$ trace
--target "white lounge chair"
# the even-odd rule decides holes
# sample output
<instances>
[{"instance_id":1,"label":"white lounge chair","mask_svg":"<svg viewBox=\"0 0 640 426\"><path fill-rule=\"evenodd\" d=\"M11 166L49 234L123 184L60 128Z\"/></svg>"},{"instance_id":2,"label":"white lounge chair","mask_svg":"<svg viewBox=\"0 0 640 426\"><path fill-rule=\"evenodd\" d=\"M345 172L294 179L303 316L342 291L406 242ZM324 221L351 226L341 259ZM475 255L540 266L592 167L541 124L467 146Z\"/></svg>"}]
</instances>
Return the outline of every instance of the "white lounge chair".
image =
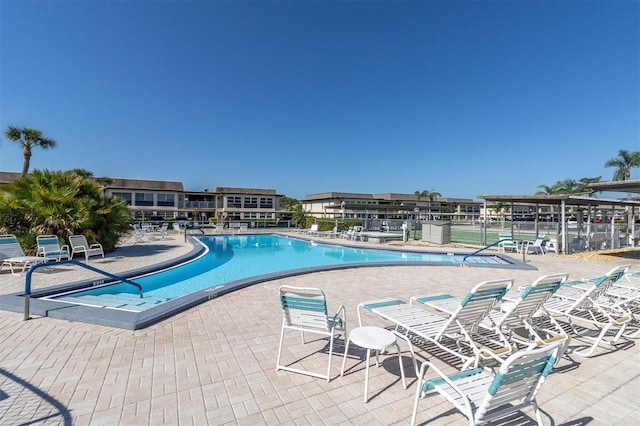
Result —
<instances>
[{"instance_id":1,"label":"white lounge chair","mask_svg":"<svg viewBox=\"0 0 640 426\"><path fill-rule=\"evenodd\" d=\"M558 356L561 344L556 342L537 349L519 351L513 354L501 364L497 372L479 368L463 371L447 376L432 363L428 361L422 364L418 377L419 383L416 392L411 422L412 426L416 424L417 412L420 399L424 397L433 390L447 399L467 418L470 425L490 423L511 413L518 412L530 406L534 408L538 424L543 425L539 408L536 401L536 396L546 378L552 370ZM425 375L428 369L432 370L440 377L425 380Z\"/></svg>"},{"instance_id":2,"label":"white lounge chair","mask_svg":"<svg viewBox=\"0 0 640 426\"><path fill-rule=\"evenodd\" d=\"M280 300L283 311L283 320L277 358L276 370L284 370L326 379L330 382L331 364L336 331L347 332L345 311L344 305L340 306L335 315L329 317L327 309L326 299L323 291L317 288L308 288L285 286L281 286L279 290ZM281 358L286 329L300 331L304 342L304 333L313 333L329 337L329 355L328 366L326 375L281 365Z\"/></svg>"},{"instance_id":3,"label":"white lounge chair","mask_svg":"<svg viewBox=\"0 0 640 426\"><path fill-rule=\"evenodd\" d=\"M563 341L567 346L570 339L556 320L541 312L544 304L562 285L568 279L568 274L554 274L541 276L530 284L515 291L511 289L501 300L500 304L489 312L487 316L479 325L491 330L495 328L500 328L509 341L518 346L528 348L533 344L541 345L554 341ZM460 304L460 300L449 295L443 294L429 297L412 297L412 302L422 303L434 309L449 313Z\"/></svg>"},{"instance_id":4,"label":"white lounge chair","mask_svg":"<svg viewBox=\"0 0 640 426\"><path fill-rule=\"evenodd\" d=\"M613 268L602 277L574 282L567 282L544 304L544 308L550 315L567 320L571 329L575 336L593 343L582 350L575 350L571 352L587 358L592 355L602 341L613 346L624 332L627 323L633 318L623 309L621 305L606 295L610 288L629 270L630 266L626 265ZM606 338L612 331L617 331L609 341Z\"/></svg>"},{"instance_id":5,"label":"white lounge chair","mask_svg":"<svg viewBox=\"0 0 640 426\"><path fill-rule=\"evenodd\" d=\"M36 237L37 249L37 255L43 257L48 260L56 260L58 261L69 258L70 254L68 245L60 246L58 237L54 235L42 235Z\"/></svg>"},{"instance_id":6,"label":"white lounge chair","mask_svg":"<svg viewBox=\"0 0 640 426\"><path fill-rule=\"evenodd\" d=\"M84 235L71 235L69 239L71 250L71 259L77 254L83 254L87 263L91 256L101 256L104 261L104 251L102 245L98 243L93 244L89 245Z\"/></svg>"},{"instance_id":7,"label":"white lounge chair","mask_svg":"<svg viewBox=\"0 0 640 426\"><path fill-rule=\"evenodd\" d=\"M22 275L27 268L38 263L47 262L46 258L39 256L26 256L16 236L11 234L0 235L0 260L2 260L2 264L0 266L1 271L6 265L13 275ZM16 274L16 269L13 267L21 267L20 272Z\"/></svg>"},{"instance_id":8,"label":"white lounge chair","mask_svg":"<svg viewBox=\"0 0 640 426\"><path fill-rule=\"evenodd\" d=\"M399 299L389 298L363 302L358 305L358 313L360 324L362 324L361 310L365 309L395 324L397 332L410 337L418 337L436 345L441 350L462 360L462 370L472 365L476 368L482 360L496 356L506 356L512 352L512 346L499 329L488 330L479 325L511 287L513 280L509 279L482 281L475 286L450 314L443 312L436 313L428 311L422 307L407 303ZM420 298L425 298L429 296L412 297L412 302Z\"/></svg>"}]
</instances>

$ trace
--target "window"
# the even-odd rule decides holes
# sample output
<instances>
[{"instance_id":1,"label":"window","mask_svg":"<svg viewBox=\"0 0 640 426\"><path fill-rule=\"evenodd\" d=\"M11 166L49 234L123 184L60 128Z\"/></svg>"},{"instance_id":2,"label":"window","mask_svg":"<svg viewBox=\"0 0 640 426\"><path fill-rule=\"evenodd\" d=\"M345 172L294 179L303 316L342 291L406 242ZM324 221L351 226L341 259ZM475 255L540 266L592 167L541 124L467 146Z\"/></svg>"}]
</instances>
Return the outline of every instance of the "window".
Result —
<instances>
[{"instance_id":1,"label":"window","mask_svg":"<svg viewBox=\"0 0 640 426\"><path fill-rule=\"evenodd\" d=\"M244 214L243 212L243 217L246 219L255 219L258 217L257 212L245 212Z\"/></svg>"},{"instance_id":2,"label":"window","mask_svg":"<svg viewBox=\"0 0 640 426\"><path fill-rule=\"evenodd\" d=\"M136 193L135 196L135 205L138 206L153 206L153 198L154 198L152 193Z\"/></svg>"},{"instance_id":3,"label":"window","mask_svg":"<svg viewBox=\"0 0 640 426\"><path fill-rule=\"evenodd\" d=\"M128 206L129 204L129 207L132 203L132 194L129 192L115 192L114 191L113 196L121 199L125 201Z\"/></svg>"},{"instance_id":4,"label":"window","mask_svg":"<svg viewBox=\"0 0 640 426\"><path fill-rule=\"evenodd\" d=\"M260 200L260 208L267 208L272 209L273 207L273 198L267 197L261 197Z\"/></svg>"},{"instance_id":5,"label":"window","mask_svg":"<svg viewBox=\"0 0 640 426\"><path fill-rule=\"evenodd\" d=\"M260 219L272 219L273 217L273 213L260 213Z\"/></svg>"},{"instance_id":6,"label":"window","mask_svg":"<svg viewBox=\"0 0 640 426\"><path fill-rule=\"evenodd\" d=\"M173 194L157 194L157 206L168 206L172 207L175 206L175 195Z\"/></svg>"},{"instance_id":7,"label":"window","mask_svg":"<svg viewBox=\"0 0 640 426\"><path fill-rule=\"evenodd\" d=\"M244 200L244 208L257 208L257 197L245 197Z\"/></svg>"},{"instance_id":8,"label":"window","mask_svg":"<svg viewBox=\"0 0 640 426\"><path fill-rule=\"evenodd\" d=\"M231 196L227 197L227 206L230 207L242 208L241 201L241 197L236 197Z\"/></svg>"}]
</instances>

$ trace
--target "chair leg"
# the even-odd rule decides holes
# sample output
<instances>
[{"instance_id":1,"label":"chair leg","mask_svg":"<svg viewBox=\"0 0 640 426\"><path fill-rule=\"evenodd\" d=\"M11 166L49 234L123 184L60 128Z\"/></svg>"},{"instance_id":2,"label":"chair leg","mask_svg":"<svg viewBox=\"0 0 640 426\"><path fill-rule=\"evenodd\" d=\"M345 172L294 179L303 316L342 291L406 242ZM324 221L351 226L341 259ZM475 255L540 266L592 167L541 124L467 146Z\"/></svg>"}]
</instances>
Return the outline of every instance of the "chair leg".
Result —
<instances>
[{"instance_id":1,"label":"chair leg","mask_svg":"<svg viewBox=\"0 0 640 426\"><path fill-rule=\"evenodd\" d=\"M280 368L280 363L282 348L283 344L284 332L284 327L282 327L281 331L279 349L278 348L277 363L276 370L277 372Z\"/></svg>"},{"instance_id":2,"label":"chair leg","mask_svg":"<svg viewBox=\"0 0 640 426\"><path fill-rule=\"evenodd\" d=\"M327 376L326 378L327 382L330 382L331 372L332 352L333 354L334 338L335 336L332 329L332 333L329 337L330 341L329 356L328 367L327 372Z\"/></svg>"},{"instance_id":3,"label":"chair leg","mask_svg":"<svg viewBox=\"0 0 640 426\"><path fill-rule=\"evenodd\" d=\"M346 341L345 348L343 356L343 360L341 369L341 373L340 376L342 377L344 374L345 365L350 341L349 340L347 337Z\"/></svg>"}]
</instances>

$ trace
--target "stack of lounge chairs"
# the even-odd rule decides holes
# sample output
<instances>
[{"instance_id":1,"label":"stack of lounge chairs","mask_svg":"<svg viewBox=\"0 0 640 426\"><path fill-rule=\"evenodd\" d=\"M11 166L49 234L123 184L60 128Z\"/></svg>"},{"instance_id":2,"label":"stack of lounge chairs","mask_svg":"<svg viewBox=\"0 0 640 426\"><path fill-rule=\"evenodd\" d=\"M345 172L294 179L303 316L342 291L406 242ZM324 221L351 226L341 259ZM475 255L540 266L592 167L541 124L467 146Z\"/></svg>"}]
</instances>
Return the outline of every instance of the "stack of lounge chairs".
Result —
<instances>
[{"instance_id":1,"label":"stack of lounge chairs","mask_svg":"<svg viewBox=\"0 0 640 426\"><path fill-rule=\"evenodd\" d=\"M602 345L617 348L619 342L640 335L640 273L629 273L629 266L618 266L599 277L570 281L567 274L545 275L528 284L515 286L513 280L509 279L482 282L473 287L464 298L459 299L448 294L430 294L411 297L408 302L392 297L362 302L358 306L358 319L361 326L365 315L374 315L389 322L394 332L448 364L459 368L460 372L447 376L428 360L418 367L414 356L414 365L418 379L411 424L416 422L420 399L437 392L446 398L474 424L484 423L530 406L535 410L536 419L541 422L540 413L535 397L545 379L565 353L590 358Z\"/></svg>"}]
</instances>

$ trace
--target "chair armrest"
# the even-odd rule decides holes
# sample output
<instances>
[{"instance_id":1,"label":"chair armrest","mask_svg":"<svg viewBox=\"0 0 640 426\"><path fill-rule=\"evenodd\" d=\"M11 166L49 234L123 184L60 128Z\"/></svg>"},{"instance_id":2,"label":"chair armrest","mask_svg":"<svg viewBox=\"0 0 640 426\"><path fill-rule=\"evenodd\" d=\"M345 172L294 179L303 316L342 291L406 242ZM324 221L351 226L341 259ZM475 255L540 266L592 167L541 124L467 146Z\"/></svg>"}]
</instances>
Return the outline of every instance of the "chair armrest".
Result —
<instances>
[{"instance_id":1,"label":"chair armrest","mask_svg":"<svg viewBox=\"0 0 640 426\"><path fill-rule=\"evenodd\" d=\"M346 324L347 322L346 317L345 306L341 305L332 318L337 319L341 319L342 324L342 328L346 330ZM342 313L341 317L340 315L341 311Z\"/></svg>"},{"instance_id":2,"label":"chair armrest","mask_svg":"<svg viewBox=\"0 0 640 426\"><path fill-rule=\"evenodd\" d=\"M98 248L102 249L102 245L99 243L94 243L96 244L92 244L89 248L90 249Z\"/></svg>"},{"instance_id":3,"label":"chair armrest","mask_svg":"<svg viewBox=\"0 0 640 426\"><path fill-rule=\"evenodd\" d=\"M66 251L68 254L70 251L70 249L68 245L64 245L60 247L61 251Z\"/></svg>"},{"instance_id":4,"label":"chair armrest","mask_svg":"<svg viewBox=\"0 0 640 426\"><path fill-rule=\"evenodd\" d=\"M45 247L39 247L37 250L36 256L46 256L46 251Z\"/></svg>"},{"instance_id":5,"label":"chair armrest","mask_svg":"<svg viewBox=\"0 0 640 426\"><path fill-rule=\"evenodd\" d=\"M505 359L500 357L500 355L510 355L513 351L513 346L505 346L498 349L490 350L482 347L479 351L479 357L483 359L483 360L492 359L496 361L500 364L504 363Z\"/></svg>"},{"instance_id":6,"label":"chair armrest","mask_svg":"<svg viewBox=\"0 0 640 426\"><path fill-rule=\"evenodd\" d=\"M460 395L462 400L468 411L467 412L471 413L471 407L468 399L463 391L455 384L455 380L466 377L478 374L485 370L482 368L476 368L451 374L447 376L430 361L426 361L421 364L420 372L418 378L419 381L418 392L424 396L431 386L435 389L435 385L445 382L452 387L453 390ZM434 379L424 380L424 376L426 373L428 368L431 368L439 377Z\"/></svg>"}]
</instances>

